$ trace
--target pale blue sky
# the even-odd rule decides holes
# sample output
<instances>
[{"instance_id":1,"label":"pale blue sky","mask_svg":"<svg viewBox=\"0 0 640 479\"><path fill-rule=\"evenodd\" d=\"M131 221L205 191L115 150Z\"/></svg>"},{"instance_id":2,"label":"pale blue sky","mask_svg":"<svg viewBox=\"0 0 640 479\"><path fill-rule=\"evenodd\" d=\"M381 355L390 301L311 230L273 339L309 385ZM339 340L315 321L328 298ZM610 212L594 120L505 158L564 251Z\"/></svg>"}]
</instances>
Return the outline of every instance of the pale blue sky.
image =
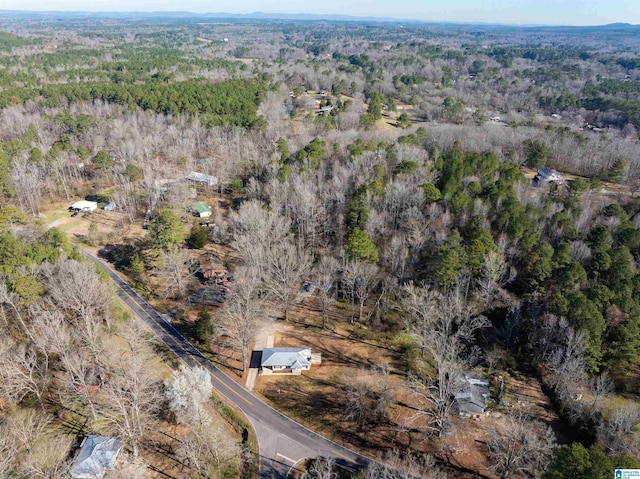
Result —
<instances>
[{"instance_id":1,"label":"pale blue sky","mask_svg":"<svg viewBox=\"0 0 640 479\"><path fill-rule=\"evenodd\" d=\"M174 11L248 13L258 11L273 13L295 13L340 14L362 16L381 16L432 21L486 22L494 23L596 25L617 22L640 24L640 0L303 0L236 0L230 1L208 0L0 0L0 9L33 10L118 11Z\"/></svg>"}]
</instances>

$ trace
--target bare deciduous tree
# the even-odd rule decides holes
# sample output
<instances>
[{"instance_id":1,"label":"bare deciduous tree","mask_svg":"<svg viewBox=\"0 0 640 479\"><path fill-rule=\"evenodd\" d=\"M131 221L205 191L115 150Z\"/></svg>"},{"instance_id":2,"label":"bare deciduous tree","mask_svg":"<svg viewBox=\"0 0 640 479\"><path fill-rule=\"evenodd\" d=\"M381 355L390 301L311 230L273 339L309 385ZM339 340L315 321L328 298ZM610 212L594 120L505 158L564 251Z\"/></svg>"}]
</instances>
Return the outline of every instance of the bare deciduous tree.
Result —
<instances>
[{"instance_id":1,"label":"bare deciduous tree","mask_svg":"<svg viewBox=\"0 0 640 479\"><path fill-rule=\"evenodd\" d=\"M117 174L115 177L116 186L113 199L117 205L118 209L130 223L134 221L140 209L139 196L137 193L135 185L130 178L122 174Z\"/></svg>"},{"instance_id":2,"label":"bare deciduous tree","mask_svg":"<svg viewBox=\"0 0 640 479\"><path fill-rule=\"evenodd\" d=\"M318 457L313 460L313 462L307 471L303 474L303 479L337 479L338 475L335 464L335 459L332 457Z\"/></svg>"},{"instance_id":3,"label":"bare deciduous tree","mask_svg":"<svg viewBox=\"0 0 640 479\"><path fill-rule=\"evenodd\" d=\"M257 297L257 290L259 283L257 272L254 268L246 268L236 270L236 279L233 292L227 300L218 320L215 324L214 330L218 337L224 337L236 349L240 352L243 372L245 371L257 329L257 323L260 311L260 303Z\"/></svg>"},{"instance_id":4,"label":"bare deciduous tree","mask_svg":"<svg viewBox=\"0 0 640 479\"><path fill-rule=\"evenodd\" d=\"M523 477L540 478L551 458L553 449L555 445L555 437L551 429L532 419L523 412L517 412L514 414L506 416L506 423L502 425L491 424L488 428L488 438L487 443L489 448L491 461L490 469L502 479L508 479L508 477Z\"/></svg>"},{"instance_id":5,"label":"bare deciduous tree","mask_svg":"<svg viewBox=\"0 0 640 479\"><path fill-rule=\"evenodd\" d=\"M137 458L139 454L139 444L147 429L152 423L152 417L161 402L162 392L157 370L153 365L152 351L140 331L131 322L122 333L125 346L111 351L111 357L107 359L109 376L102 390L105 406L99 411L113 429L115 433L127 443Z\"/></svg>"},{"instance_id":6,"label":"bare deciduous tree","mask_svg":"<svg viewBox=\"0 0 640 479\"><path fill-rule=\"evenodd\" d=\"M385 420L387 416L387 411L393 399L391 388L388 381L388 371L384 369L372 371L360 370L352 371L343 378L342 385L345 394L346 402L344 412L346 420L355 421L360 429L368 425L375 425Z\"/></svg>"},{"instance_id":7,"label":"bare deciduous tree","mask_svg":"<svg viewBox=\"0 0 640 479\"><path fill-rule=\"evenodd\" d=\"M238 466L241 451L240 446L233 440L220 424L195 425L191 432L185 435L177 453L184 458L189 467L195 471L198 477L209 479L220 479L226 476L231 468Z\"/></svg>"},{"instance_id":8,"label":"bare deciduous tree","mask_svg":"<svg viewBox=\"0 0 640 479\"><path fill-rule=\"evenodd\" d=\"M73 315L74 322L78 325L86 344L97 354L100 350L99 337L100 325L105 321L108 325L110 320L111 298L109 287L98 276L95 266L91 263L72 260L61 260L53 266L43 265L40 275L50 297L57 307Z\"/></svg>"},{"instance_id":9,"label":"bare deciduous tree","mask_svg":"<svg viewBox=\"0 0 640 479\"><path fill-rule=\"evenodd\" d=\"M336 280L336 276L339 266L337 261L333 258L329 256L323 256L318 264L316 268L317 279L316 283L319 293L322 317L322 328L326 328L327 316L327 311L329 306L333 300L333 296Z\"/></svg>"},{"instance_id":10,"label":"bare deciduous tree","mask_svg":"<svg viewBox=\"0 0 640 479\"><path fill-rule=\"evenodd\" d=\"M509 268L499 252L488 251L484 259L484 263L481 270L481 276L478 280L479 294L482 301L485 306L490 305L496 292L502 287L511 282L515 279L517 273L514 267Z\"/></svg>"},{"instance_id":11,"label":"bare deciduous tree","mask_svg":"<svg viewBox=\"0 0 640 479\"><path fill-rule=\"evenodd\" d=\"M547 314L544 318L539 318L540 323L545 323L541 331L542 339L538 344L539 352L542 359L553 373L552 385L563 400L570 396L576 385L584 380L586 368L587 354L586 342L583 333L570 326L565 318L557 318Z\"/></svg>"},{"instance_id":12,"label":"bare deciduous tree","mask_svg":"<svg viewBox=\"0 0 640 479\"><path fill-rule=\"evenodd\" d=\"M416 414L415 419L426 416L428 420L426 427L427 432L440 435L447 427L449 415L452 409L454 397L460 386L461 374L464 364L462 354L472 341L477 330L486 326L488 322L484 316L473 316L459 286L449 294L445 295L426 287L419 287L409 284L404 289L405 296L401 306L406 314L406 329L423 353L427 353L435 374L426 378L415 378L411 382L414 393L422 405L421 411Z\"/></svg>"},{"instance_id":13,"label":"bare deciduous tree","mask_svg":"<svg viewBox=\"0 0 640 479\"><path fill-rule=\"evenodd\" d=\"M20 301L18 295L10 291L5 281L0 279L0 318L2 318L2 322L8 327L11 319L15 319L22 326L23 332L28 333L28 329L20 307Z\"/></svg>"},{"instance_id":14,"label":"bare deciduous tree","mask_svg":"<svg viewBox=\"0 0 640 479\"><path fill-rule=\"evenodd\" d=\"M359 310L358 321L361 322L363 317L364 304L378 284L380 279L378 266L370 263L362 262L356 268L356 276L354 292L359 304Z\"/></svg>"},{"instance_id":15,"label":"bare deciduous tree","mask_svg":"<svg viewBox=\"0 0 640 479\"><path fill-rule=\"evenodd\" d=\"M267 210L260 201L252 200L245 203L235 212L230 217L234 239L231 245L239 251L247 265L260 268L264 268L267 263L267 253L280 244L284 242L289 238L292 222L275 212Z\"/></svg>"},{"instance_id":16,"label":"bare deciduous tree","mask_svg":"<svg viewBox=\"0 0 640 479\"><path fill-rule=\"evenodd\" d=\"M182 363L179 369L175 371L165 387L165 394L169 402L169 406L176 416L179 422L187 425L194 424L203 424L205 420L210 420L203 408L204 403L210 399L212 390L211 385L211 379L207 370L201 367L190 368Z\"/></svg>"},{"instance_id":17,"label":"bare deciduous tree","mask_svg":"<svg viewBox=\"0 0 640 479\"><path fill-rule=\"evenodd\" d=\"M61 479L66 476L68 465L66 461L68 451L72 441L72 437L61 433L53 424L52 417L43 411L30 409L17 409L6 419L4 430L0 426L0 430L15 446L6 452L13 458L13 468L17 477L29 477L47 479ZM0 440L0 450L2 447L2 440ZM0 463L0 470L4 467ZM11 475L1 477L14 477Z\"/></svg>"},{"instance_id":18,"label":"bare deciduous tree","mask_svg":"<svg viewBox=\"0 0 640 479\"><path fill-rule=\"evenodd\" d=\"M589 382L589 391L592 397L591 403L589 407L591 413L595 412L601 399L613 390L613 383L606 371L591 378Z\"/></svg>"},{"instance_id":19,"label":"bare deciduous tree","mask_svg":"<svg viewBox=\"0 0 640 479\"><path fill-rule=\"evenodd\" d=\"M232 246L240 252L244 259L247 266L256 268L267 292L275 299L283 303L285 319L288 319L289 301L292 287L310 270L311 260L309 256L301 247L294 245L291 236L291 222L287 219L273 211L266 210L260 201L252 200L242 205L238 212L231 216L234 239Z\"/></svg>"},{"instance_id":20,"label":"bare deciduous tree","mask_svg":"<svg viewBox=\"0 0 640 479\"><path fill-rule=\"evenodd\" d=\"M17 344L9 340L0 341L0 395L17 403L21 402L26 396L32 394L41 403L50 380L49 371L49 363L42 357L38 355L37 348L32 344Z\"/></svg>"},{"instance_id":21,"label":"bare deciduous tree","mask_svg":"<svg viewBox=\"0 0 640 479\"><path fill-rule=\"evenodd\" d=\"M15 460L19 450L17 442L14 439L10 434L9 429L6 423L0 422L0 477L10 477L15 468Z\"/></svg>"},{"instance_id":22,"label":"bare deciduous tree","mask_svg":"<svg viewBox=\"0 0 640 479\"><path fill-rule=\"evenodd\" d=\"M351 313L350 322L353 323L355 316L355 301L356 297L355 292L356 288L357 276L354 271L349 269L346 264L343 268L342 273L340 278L341 294L349 300L351 307Z\"/></svg>"},{"instance_id":23,"label":"bare deciduous tree","mask_svg":"<svg viewBox=\"0 0 640 479\"><path fill-rule=\"evenodd\" d=\"M28 159L24 154L13 161L11 172L17 197L22 210L29 213L34 216L39 215L42 199L42 195L44 188L42 187L45 177L45 172L37 166L29 163Z\"/></svg>"},{"instance_id":24,"label":"bare deciduous tree","mask_svg":"<svg viewBox=\"0 0 640 479\"><path fill-rule=\"evenodd\" d=\"M389 450L377 461L371 461L364 471L364 479L414 479L418 478L435 479L446 479L446 475L436 464L433 456L426 454L422 455L418 458L411 455L401 456L397 449Z\"/></svg>"},{"instance_id":25,"label":"bare deciduous tree","mask_svg":"<svg viewBox=\"0 0 640 479\"><path fill-rule=\"evenodd\" d=\"M187 250L178 247L174 247L167 251L161 251L158 260L157 268L159 275L162 279L161 294L164 298L182 299L186 293L190 283L193 278L193 271L191 267L193 262Z\"/></svg>"},{"instance_id":26,"label":"bare deciduous tree","mask_svg":"<svg viewBox=\"0 0 640 479\"><path fill-rule=\"evenodd\" d=\"M633 432L635 428L640 421L640 412L635 405L630 404L615 409L601 422L598 428L597 435L605 450L612 454L637 453L640 443Z\"/></svg>"},{"instance_id":27,"label":"bare deciduous tree","mask_svg":"<svg viewBox=\"0 0 640 479\"><path fill-rule=\"evenodd\" d=\"M150 477L148 467L140 457L135 457L125 452L121 452L118 457L118 460L114 468L106 471L105 479L146 479Z\"/></svg>"},{"instance_id":28,"label":"bare deciduous tree","mask_svg":"<svg viewBox=\"0 0 640 479\"><path fill-rule=\"evenodd\" d=\"M303 276L309 272L311 265L311 258L304 250L288 241L286 241L277 245L268 252L266 257L264 283L267 290L274 298L282 302L284 313L284 319L288 320L289 307L292 288L301 280Z\"/></svg>"},{"instance_id":29,"label":"bare deciduous tree","mask_svg":"<svg viewBox=\"0 0 640 479\"><path fill-rule=\"evenodd\" d=\"M47 434L43 435L33 447L29 450L21 467L27 477L42 479L64 479L68 477L69 463L67 459L69 449L73 440L71 436L60 433L50 429Z\"/></svg>"}]
</instances>

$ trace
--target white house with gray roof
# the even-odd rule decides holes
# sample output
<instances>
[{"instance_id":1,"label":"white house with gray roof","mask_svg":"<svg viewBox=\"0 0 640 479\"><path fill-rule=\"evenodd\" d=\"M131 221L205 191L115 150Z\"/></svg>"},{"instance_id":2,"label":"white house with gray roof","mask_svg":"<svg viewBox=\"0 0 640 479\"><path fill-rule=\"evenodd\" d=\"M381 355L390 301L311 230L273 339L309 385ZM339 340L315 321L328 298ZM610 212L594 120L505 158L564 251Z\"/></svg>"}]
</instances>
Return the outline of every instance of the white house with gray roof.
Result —
<instances>
[{"instance_id":1,"label":"white house with gray roof","mask_svg":"<svg viewBox=\"0 0 640 479\"><path fill-rule=\"evenodd\" d=\"M262 374L286 373L295 374L300 374L302 371L310 369L312 362L312 354L310 348L266 348L262 350L261 369Z\"/></svg>"}]
</instances>

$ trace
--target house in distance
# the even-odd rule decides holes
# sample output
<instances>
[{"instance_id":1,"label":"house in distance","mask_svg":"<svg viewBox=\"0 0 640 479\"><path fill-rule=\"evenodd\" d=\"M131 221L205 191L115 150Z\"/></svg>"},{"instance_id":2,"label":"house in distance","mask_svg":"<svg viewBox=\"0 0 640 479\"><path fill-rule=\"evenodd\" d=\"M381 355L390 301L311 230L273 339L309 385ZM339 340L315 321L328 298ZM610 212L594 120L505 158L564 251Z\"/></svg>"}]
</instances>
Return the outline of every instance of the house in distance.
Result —
<instances>
[{"instance_id":1,"label":"house in distance","mask_svg":"<svg viewBox=\"0 0 640 479\"><path fill-rule=\"evenodd\" d=\"M537 174L534 178L534 184L539 185L545 183L553 182L562 185L564 182L564 180L560 174L555 170L545 166L537 169Z\"/></svg>"},{"instance_id":2,"label":"house in distance","mask_svg":"<svg viewBox=\"0 0 640 479\"><path fill-rule=\"evenodd\" d=\"M72 210L77 211L90 212L96 210L98 206L97 203L98 202L82 200L81 201L75 202L71 207Z\"/></svg>"},{"instance_id":3,"label":"house in distance","mask_svg":"<svg viewBox=\"0 0 640 479\"><path fill-rule=\"evenodd\" d=\"M192 183L211 187L217 185L218 181L217 177L216 177L202 173L196 172L190 172L187 176L187 180Z\"/></svg>"}]
</instances>

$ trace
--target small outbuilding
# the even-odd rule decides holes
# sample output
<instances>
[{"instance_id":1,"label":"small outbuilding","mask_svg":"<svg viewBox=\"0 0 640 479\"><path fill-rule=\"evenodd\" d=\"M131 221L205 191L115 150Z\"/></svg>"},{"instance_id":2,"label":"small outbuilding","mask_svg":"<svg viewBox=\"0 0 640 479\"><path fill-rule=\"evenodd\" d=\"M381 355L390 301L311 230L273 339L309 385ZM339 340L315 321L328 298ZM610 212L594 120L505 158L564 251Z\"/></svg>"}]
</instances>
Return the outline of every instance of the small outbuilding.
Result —
<instances>
[{"instance_id":1,"label":"small outbuilding","mask_svg":"<svg viewBox=\"0 0 640 479\"><path fill-rule=\"evenodd\" d=\"M201 201L200 202L196 202L192 207L195 214L197 216L201 218L207 218L211 216L212 212L212 211L211 207L206 204L205 202Z\"/></svg>"},{"instance_id":2,"label":"small outbuilding","mask_svg":"<svg viewBox=\"0 0 640 479\"><path fill-rule=\"evenodd\" d=\"M119 453L123 446L117 438L106 436L90 435L83 440L80 451L74 463L69 472L70 476L74 479L99 479L104 477L107 470L113 468L117 459Z\"/></svg>"},{"instance_id":3,"label":"small outbuilding","mask_svg":"<svg viewBox=\"0 0 640 479\"><path fill-rule=\"evenodd\" d=\"M262 374L286 373L293 374L299 374L304 370L309 370L312 363L312 354L310 348L266 348L262 350L261 369Z\"/></svg>"},{"instance_id":4,"label":"small outbuilding","mask_svg":"<svg viewBox=\"0 0 640 479\"><path fill-rule=\"evenodd\" d=\"M71 207L72 210L79 211L90 212L96 210L98 206L97 203L98 202L82 200L73 204Z\"/></svg>"},{"instance_id":5,"label":"small outbuilding","mask_svg":"<svg viewBox=\"0 0 640 479\"><path fill-rule=\"evenodd\" d=\"M116 205L114 202L110 202L104 206L103 209L106 211L113 211L116 209Z\"/></svg>"}]
</instances>

